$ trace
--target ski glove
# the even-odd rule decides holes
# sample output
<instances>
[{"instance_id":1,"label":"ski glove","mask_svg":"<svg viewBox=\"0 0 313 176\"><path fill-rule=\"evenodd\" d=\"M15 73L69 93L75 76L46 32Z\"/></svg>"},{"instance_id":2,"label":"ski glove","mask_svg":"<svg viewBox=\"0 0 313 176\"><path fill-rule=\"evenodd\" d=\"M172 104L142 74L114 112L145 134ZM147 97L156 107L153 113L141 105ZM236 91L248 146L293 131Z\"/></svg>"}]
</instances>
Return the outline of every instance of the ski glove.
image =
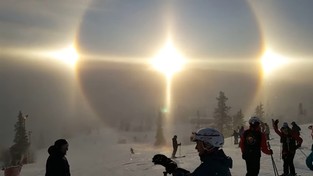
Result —
<instances>
[{"instance_id":1,"label":"ski glove","mask_svg":"<svg viewBox=\"0 0 313 176\"><path fill-rule=\"evenodd\" d=\"M164 166L166 170L166 172L171 174L172 173L177 169L177 165L176 162L175 162L169 158L162 154L157 154L153 157L152 162L157 165L158 164Z\"/></svg>"},{"instance_id":2,"label":"ski glove","mask_svg":"<svg viewBox=\"0 0 313 176\"><path fill-rule=\"evenodd\" d=\"M161 165L165 167L166 173L172 174L174 176L184 176L190 173L190 172L184 169L180 168L179 169L177 165L174 161L162 154L157 154L153 157L152 162L157 165Z\"/></svg>"}]
</instances>

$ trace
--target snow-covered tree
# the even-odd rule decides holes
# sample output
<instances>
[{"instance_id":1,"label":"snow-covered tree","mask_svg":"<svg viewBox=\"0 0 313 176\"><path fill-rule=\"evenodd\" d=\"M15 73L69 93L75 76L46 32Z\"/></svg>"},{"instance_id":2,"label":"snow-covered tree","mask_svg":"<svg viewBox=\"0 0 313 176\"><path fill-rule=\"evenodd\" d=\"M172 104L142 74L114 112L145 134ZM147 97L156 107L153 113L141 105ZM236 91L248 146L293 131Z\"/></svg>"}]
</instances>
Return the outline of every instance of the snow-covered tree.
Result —
<instances>
[{"instance_id":1,"label":"snow-covered tree","mask_svg":"<svg viewBox=\"0 0 313 176\"><path fill-rule=\"evenodd\" d=\"M228 99L225 95L224 92L220 91L219 95L220 96L216 98L218 102L217 107L216 109L215 107L214 116L213 114L214 123L217 129L226 136L229 136L232 132L232 120L230 115L229 114L231 107L226 105L226 103Z\"/></svg>"},{"instance_id":2,"label":"snow-covered tree","mask_svg":"<svg viewBox=\"0 0 313 176\"><path fill-rule=\"evenodd\" d=\"M263 123L265 119L264 120L265 114L264 107L262 103L260 103L260 104L256 106L255 112L255 116L257 116Z\"/></svg>"},{"instance_id":3,"label":"snow-covered tree","mask_svg":"<svg viewBox=\"0 0 313 176\"><path fill-rule=\"evenodd\" d=\"M29 142L26 130L26 122L25 122L28 115L24 116L23 115L21 111L19 111L18 119L14 126L15 128L15 136L13 142L15 143L10 147L11 159L12 163L10 164L14 165L19 163L23 161L20 161L25 158L30 144L29 143Z\"/></svg>"},{"instance_id":4,"label":"snow-covered tree","mask_svg":"<svg viewBox=\"0 0 313 176\"><path fill-rule=\"evenodd\" d=\"M165 112L159 111L158 115L157 124L156 139L155 143L153 144L156 146L162 146L166 144L166 141L164 135L162 126L163 124L163 113L167 113Z\"/></svg>"},{"instance_id":5,"label":"snow-covered tree","mask_svg":"<svg viewBox=\"0 0 313 176\"><path fill-rule=\"evenodd\" d=\"M244 113L243 115L241 108L233 117L233 129L237 129L237 127L241 127L242 126L245 124L244 117Z\"/></svg>"}]
</instances>

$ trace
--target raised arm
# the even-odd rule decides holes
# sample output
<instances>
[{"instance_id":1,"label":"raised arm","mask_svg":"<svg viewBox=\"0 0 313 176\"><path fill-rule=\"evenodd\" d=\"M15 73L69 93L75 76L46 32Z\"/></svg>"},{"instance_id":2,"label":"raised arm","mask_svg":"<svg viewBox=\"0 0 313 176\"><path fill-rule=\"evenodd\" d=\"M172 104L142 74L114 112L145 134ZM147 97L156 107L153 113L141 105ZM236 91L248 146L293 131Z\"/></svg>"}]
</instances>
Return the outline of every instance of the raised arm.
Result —
<instances>
[{"instance_id":1,"label":"raised arm","mask_svg":"<svg viewBox=\"0 0 313 176\"><path fill-rule=\"evenodd\" d=\"M280 136L282 136L282 134L280 130L279 131L278 126L279 120L278 119L274 121L274 119L272 119L272 124L275 132Z\"/></svg>"}]
</instances>

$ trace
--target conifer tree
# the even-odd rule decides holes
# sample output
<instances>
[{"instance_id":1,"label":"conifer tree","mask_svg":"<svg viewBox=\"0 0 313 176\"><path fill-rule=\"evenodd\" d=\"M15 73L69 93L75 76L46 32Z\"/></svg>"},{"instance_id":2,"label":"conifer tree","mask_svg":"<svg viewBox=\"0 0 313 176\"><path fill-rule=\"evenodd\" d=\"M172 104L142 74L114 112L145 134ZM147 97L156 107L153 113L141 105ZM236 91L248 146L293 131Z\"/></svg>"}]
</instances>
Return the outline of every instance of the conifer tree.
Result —
<instances>
[{"instance_id":1,"label":"conifer tree","mask_svg":"<svg viewBox=\"0 0 313 176\"><path fill-rule=\"evenodd\" d=\"M257 106L255 110L255 114L263 123L265 119L264 118L265 113L264 108L262 103L261 103L258 105Z\"/></svg>"},{"instance_id":2,"label":"conifer tree","mask_svg":"<svg viewBox=\"0 0 313 176\"><path fill-rule=\"evenodd\" d=\"M243 115L241 108L233 117L233 129L237 129L235 128L243 126L245 122L244 119L244 113Z\"/></svg>"},{"instance_id":3,"label":"conifer tree","mask_svg":"<svg viewBox=\"0 0 313 176\"><path fill-rule=\"evenodd\" d=\"M231 107L226 105L226 103L228 99L225 95L224 92L220 91L219 95L220 96L216 98L218 102L217 107L218 108L215 108L213 119L214 117L214 123L217 129L226 136L229 136L232 132L232 128L231 130L232 125L231 116L230 118L229 112L231 108Z\"/></svg>"},{"instance_id":4,"label":"conifer tree","mask_svg":"<svg viewBox=\"0 0 313 176\"><path fill-rule=\"evenodd\" d=\"M17 164L20 162L22 162L23 157L26 157L26 154L28 150L30 144L29 143L27 134L26 129L26 122L25 124L26 118L29 116L23 116L23 115L21 111L19 111L18 119L14 126L15 128L15 136L13 142L15 143L11 146L10 150L12 162L13 165Z\"/></svg>"},{"instance_id":5,"label":"conifer tree","mask_svg":"<svg viewBox=\"0 0 313 176\"><path fill-rule=\"evenodd\" d=\"M161 146L166 144L166 142L163 132L162 124L163 122L163 113L167 113L165 112L159 111L158 115L157 124L156 139L155 144L153 145L157 146Z\"/></svg>"}]
</instances>

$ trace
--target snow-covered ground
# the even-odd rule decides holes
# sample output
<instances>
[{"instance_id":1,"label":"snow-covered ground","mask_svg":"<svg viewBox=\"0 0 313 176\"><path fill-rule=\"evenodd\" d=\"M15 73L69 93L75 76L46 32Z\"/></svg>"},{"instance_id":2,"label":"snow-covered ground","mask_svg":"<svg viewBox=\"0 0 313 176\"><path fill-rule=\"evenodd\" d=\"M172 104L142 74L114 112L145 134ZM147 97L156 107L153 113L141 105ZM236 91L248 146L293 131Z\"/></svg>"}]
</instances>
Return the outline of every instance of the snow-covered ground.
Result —
<instances>
[{"instance_id":1,"label":"snow-covered ground","mask_svg":"<svg viewBox=\"0 0 313 176\"><path fill-rule=\"evenodd\" d=\"M159 165L153 165L152 158L155 154L160 153L170 156L172 150L171 147L159 149L153 147L154 133L148 134L148 139L153 139L149 142L144 144L133 143L119 144L116 142L122 137L114 131L109 129L104 129L93 133L68 140L70 145L67 157L69 161L72 176L97 176L101 175L120 176L159 176L163 175L164 168ZM303 125L301 135L304 140L301 150L296 153L294 161L297 173L303 176L312 176L313 172L308 169L305 164L306 155L310 153L310 149L313 142L310 135L310 131L307 129L308 125ZM245 175L245 163L241 156L241 152L237 145L233 145L233 138L227 138L223 149L227 155L231 156L233 160L233 167L231 170L232 176L241 176ZM200 163L197 152L194 148L195 144L183 145L180 150L178 150L177 155L185 155L187 157L176 159L179 166L188 170L193 171ZM36 163L32 164L24 165L20 175L24 176L43 176L45 173L45 165L48 154L46 150L37 151L37 158ZM279 172L281 175L283 162L280 158L280 148L279 137L272 131L271 137L275 138L269 142L274 152L273 156ZM270 156L262 154L260 176L274 176L272 161ZM130 154L130 148L134 148L135 154ZM171 135L167 140L171 141Z\"/></svg>"}]
</instances>

